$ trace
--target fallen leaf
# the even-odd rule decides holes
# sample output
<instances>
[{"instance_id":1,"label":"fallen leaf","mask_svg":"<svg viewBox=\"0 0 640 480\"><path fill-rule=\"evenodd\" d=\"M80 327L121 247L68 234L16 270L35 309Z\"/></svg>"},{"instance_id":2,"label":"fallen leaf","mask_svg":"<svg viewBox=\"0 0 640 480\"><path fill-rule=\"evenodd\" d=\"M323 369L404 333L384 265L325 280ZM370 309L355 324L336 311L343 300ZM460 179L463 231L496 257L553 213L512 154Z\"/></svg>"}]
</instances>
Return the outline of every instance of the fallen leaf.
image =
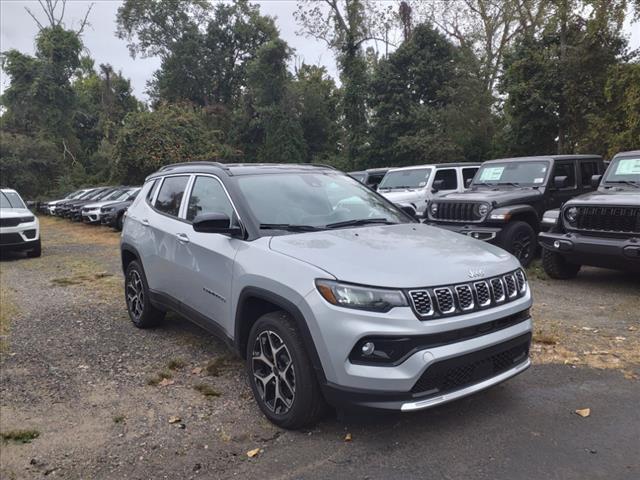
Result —
<instances>
[{"instance_id":1,"label":"fallen leaf","mask_svg":"<svg viewBox=\"0 0 640 480\"><path fill-rule=\"evenodd\" d=\"M344 441L347 442L351 442L352 440L352 435L351 433L347 433L344 438Z\"/></svg>"},{"instance_id":2,"label":"fallen leaf","mask_svg":"<svg viewBox=\"0 0 640 480\"><path fill-rule=\"evenodd\" d=\"M615 339L617 341L622 341L626 340L626 337L622 336L616 336Z\"/></svg>"},{"instance_id":3,"label":"fallen leaf","mask_svg":"<svg viewBox=\"0 0 640 480\"><path fill-rule=\"evenodd\" d=\"M583 409L579 409L575 410L575 413L584 418L590 416L590 408L585 408Z\"/></svg>"},{"instance_id":4,"label":"fallen leaf","mask_svg":"<svg viewBox=\"0 0 640 480\"><path fill-rule=\"evenodd\" d=\"M198 375L202 372L203 368L201 367L196 367L192 369L191 373L195 375Z\"/></svg>"},{"instance_id":5,"label":"fallen leaf","mask_svg":"<svg viewBox=\"0 0 640 480\"><path fill-rule=\"evenodd\" d=\"M157 384L162 387L171 385L175 383L175 381L170 379L164 378Z\"/></svg>"},{"instance_id":6,"label":"fallen leaf","mask_svg":"<svg viewBox=\"0 0 640 480\"><path fill-rule=\"evenodd\" d=\"M261 451L261 449L260 448L257 448L250 450L247 452L247 456L250 458L252 458L258 455Z\"/></svg>"},{"instance_id":7,"label":"fallen leaf","mask_svg":"<svg viewBox=\"0 0 640 480\"><path fill-rule=\"evenodd\" d=\"M177 423L181 421L181 418L178 416L171 416L169 419L169 423L172 424L173 424Z\"/></svg>"},{"instance_id":8,"label":"fallen leaf","mask_svg":"<svg viewBox=\"0 0 640 480\"><path fill-rule=\"evenodd\" d=\"M637 328L633 326L629 326L628 329L629 331L633 331L637 330Z\"/></svg>"}]
</instances>

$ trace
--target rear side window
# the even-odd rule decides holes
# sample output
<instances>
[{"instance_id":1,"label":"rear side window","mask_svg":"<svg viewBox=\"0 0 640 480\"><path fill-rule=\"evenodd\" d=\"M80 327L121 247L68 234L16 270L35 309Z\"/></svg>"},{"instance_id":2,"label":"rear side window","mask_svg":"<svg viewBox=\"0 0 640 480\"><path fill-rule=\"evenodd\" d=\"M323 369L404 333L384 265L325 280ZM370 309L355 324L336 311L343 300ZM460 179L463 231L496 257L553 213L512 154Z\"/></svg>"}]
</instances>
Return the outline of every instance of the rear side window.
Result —
<instances>
[{"instance_id":1,"label":"rear side window","mask_svg":"<svg viewBox=\"0 0 640 480\"><path fill-rule=\"evenodd\" d=\"M166 177L162 183L154 206L159 211L168 215L177 217L179 213L180 207L189 178L189 176L176 176L174 177Z\"/></svg>"},{"instance_id":2,"label":"rear side window","mask_svg":"<svg viewBox=\"0 0 640 480\"><path fill-rule=\"evenodd\" d=\"M463 185L466 189L466 187L474 177L478 169L478 167L475 167L471 168L463 168L462 171L463 181Z\"/></svg>"},{"instance_id":3,"label":"rear side window","mask_svg":"<svg viewBox=\"0 0 640 480\"><path fill-rule=\"evenodd\" d=\"M590 162L581 162L580 164L582 185L585 186L591 186L591 176L599 174L598 169L598 162L594 161L593 162L589 161Z\"/></svg>"},{"instance_id":4,"label":"rear side window","mask_svg":"<svg viewBox=\"0 0 640 480\"><path fill-rule=\"evenodd\" d=\"M575 164L572 162L558 162L555 166L554 174L552 179L558 176L567 176L567 185L565 188L576 188L576 183Z\"/></svg>"},{"instance_id":5,"label":"rear side window","mask_svg":"<svg viewBox=\"0 0 640 480\"><path fill-rule=\"evenodd\" d=\"M152 204L153 199L159 183L158 179L153 180L153 181L152 185L147 194L146 199L147 203Z\"/></svg>"},{"instance_id":6,"label":"rear side window","mask_svg":"<svg viewBox=\"0 0 640 480\"><path fill-rule=\"evenodd\" d=\"M443 184L440 188L440 190L452 190L457 189L457 175L455 169L438 169L434 178L434 183L440 180L443 180Z\"/></svg>"},{"instance_id":7,"label":"rear side window","mask_svg":"<svg viewBox=\"0 0 640 480\"><path fill-rule=\"evenodd\" d=\"M187 209L187 220L192 221L196 216L206 213L223 213L232 218L233 216L233 208L220 182L214 178L203 176L198 176L195 181L191 193Z\"/></svg>"}]
</instances>

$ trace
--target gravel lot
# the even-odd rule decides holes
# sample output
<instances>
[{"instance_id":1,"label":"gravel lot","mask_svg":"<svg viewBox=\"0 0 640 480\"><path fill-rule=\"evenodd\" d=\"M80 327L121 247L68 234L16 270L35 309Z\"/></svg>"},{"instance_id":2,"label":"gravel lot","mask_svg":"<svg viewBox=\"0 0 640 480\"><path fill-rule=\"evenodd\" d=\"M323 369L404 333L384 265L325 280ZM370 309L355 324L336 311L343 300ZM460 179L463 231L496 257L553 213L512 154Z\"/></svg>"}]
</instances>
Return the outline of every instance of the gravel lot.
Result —
<instances>
[{"instance_id":1,"label":"gravel lot","mask_svg":"<svg viewBox=\"0 0 640 480\"><path fill-rule=\"evenodd\" d=\"M160 329L137 331L128 320L123 298L117 234L107 229L76 224L52 218L42 218L43 256L37 260L9 256L0 260L1 304L1 379L0 432L5 436L30 429L37 438L25 443L10 439L1 442L0 469L1 478L231 478L479 478L638 479L640 470L640 279L614 272L587 268L574 282L557 282L546 279L538 266L529 271L536 301L534 366L524 374L487 392L429 411L414 414L337 418L331 414L311 431L283 432L265 420L256 407L244 378L243 367L216 338L172 314ZM583 407L592 410L585 419L574 412ZM246 453L260 448L252 459Z\"/></svg>"}]
</instances>

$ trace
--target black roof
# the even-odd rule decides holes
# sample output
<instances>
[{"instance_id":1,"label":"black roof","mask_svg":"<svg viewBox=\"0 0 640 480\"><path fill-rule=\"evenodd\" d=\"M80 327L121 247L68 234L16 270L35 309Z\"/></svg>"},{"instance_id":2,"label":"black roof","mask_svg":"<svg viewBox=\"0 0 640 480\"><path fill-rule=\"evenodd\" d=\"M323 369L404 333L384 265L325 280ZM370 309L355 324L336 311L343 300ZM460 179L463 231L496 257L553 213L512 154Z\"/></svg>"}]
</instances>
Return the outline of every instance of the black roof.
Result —
<instances>
[{"instance_id":1,"label":"black roof","mask_svg":"<svg viewBox=\"0 0 640 480\"><path fill-rule=\"evenodd\" d=\"M218 162L208 161L200 161L196 162L191 162L170 164L162 167L156 172L148 177L169 173L225 173L230 176L292 172L304 172L324 170L338 171L334 167L318 164L278 164L256 163L231 163L227 164Z\"/></svg>"},{"instance_id":2,"label":"black roof","mask_svg":"<svg viewBox=\"0 0 640 480\"><path fill-rule=\"evenodd\" d=\"M577 154L571 155L563 154L565 155L547 155L537 156L515 157L510 158L494 159L486 161L485 163L502 162L512 162L544 160L554 160L558 161L565 160L586 160L601 159L602 157L598 155L581 154Z\"/></svg>"}]
</instances>

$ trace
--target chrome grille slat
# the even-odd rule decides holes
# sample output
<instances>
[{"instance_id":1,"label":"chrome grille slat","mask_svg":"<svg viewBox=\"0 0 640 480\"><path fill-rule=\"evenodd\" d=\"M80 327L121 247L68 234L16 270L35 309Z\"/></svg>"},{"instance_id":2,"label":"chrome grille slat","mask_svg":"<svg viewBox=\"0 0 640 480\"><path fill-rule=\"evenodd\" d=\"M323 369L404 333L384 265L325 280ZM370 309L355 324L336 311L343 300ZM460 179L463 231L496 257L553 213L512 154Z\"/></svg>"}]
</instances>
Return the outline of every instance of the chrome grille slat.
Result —
<instances>
[{"instance_id":1,"label":"chrome grille slat","mask_svg":"<svg viewBox=\"0 0 640 480\"><path fill-rule=\"evenodd\" d=\"M434 292L439 309L442 314L445 314L454 312L456 308L454 301L453 295L451 291L448 287L443 287L434 289Z\"/></svg>"},{"instance_id":2,"label":"chrome grille slat","mask_svg":"<svg viewBox=\"0 0 640 480\"><path fill-rule=\"evenodd\" d=\"M474 283L474 287L476 292L476 297L478 301L478 305L481 307L485 307L491 304L491 295L488 283L484 281Z\"/></svg>"},{"instance_id":3,"label":"chrome grille slat","mask_svg":"<svg viewBox=\"0 0 640 480\"><path fill-rule=\"evenodd\" d=\"M503 284L501 278L494 278L490 280L491 288L494 302L499 303L503 302L506 298Z\"/></svg>"},{"instance_id":4,"label":"chrome grille slat","mask_svg":"<svg viewBox=\"0 0 640 480\"><path fill-rule=\"evenodd\" d=\"M514 298L518 293L515 279L513 274L508 274L503 277L504 282L504 286L506 287L505 293L508 298Z\"/></svg>"},{"instance_id":5,"label":"chrome grille slat","mask_svg":"<svg viewBox=\"0 0 640 480\"><path fill-rule=\"evenodd\" d=\"M422 316L431 316L435 313L433 303L430 295L427 290L413 290L409 292L411 300L415 310Z\"/></svg>"},{"instance_id":6,"label":"chrome grille slat","mask_svg":"<svg viewBox=\"0 0 640 480\"><path fill-rule=\"evenodd\" d=\"M464 311L472 310L475 307L473 295L471 288L467 285L459 285L455 287L456 294L458 301L459 308Z\"/></svg>"}]
</instances>

